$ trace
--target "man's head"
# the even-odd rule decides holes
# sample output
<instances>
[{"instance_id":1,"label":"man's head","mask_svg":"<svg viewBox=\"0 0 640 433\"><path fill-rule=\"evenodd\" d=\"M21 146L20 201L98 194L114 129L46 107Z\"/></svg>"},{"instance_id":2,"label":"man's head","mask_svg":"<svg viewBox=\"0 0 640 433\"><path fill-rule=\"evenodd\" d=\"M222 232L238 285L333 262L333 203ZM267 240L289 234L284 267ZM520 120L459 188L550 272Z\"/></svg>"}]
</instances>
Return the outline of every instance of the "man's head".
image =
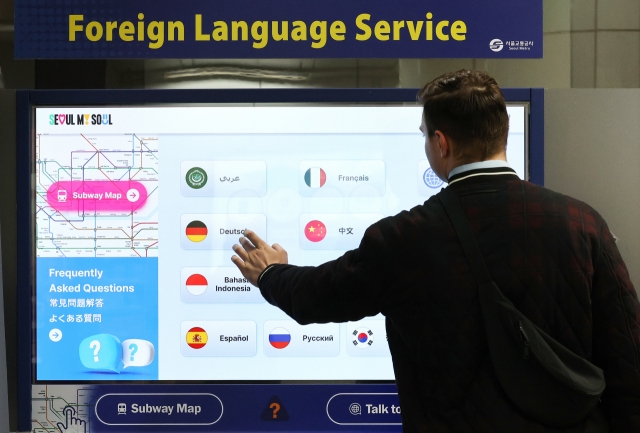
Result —
<instances>
[{"instance_id":1,"label":"man's head","mask_svg":"<svg viewBox=\"0 0 640 433\"><path fill-rule=\"evenodd\" d=\"M423 123L421 128L427 137L426 152L432 167L439 176L446 180L449 171L457 165L497 158L505 154L509 123L505 101L502 93L495 80L484 72L462 70L445 74L426 84L418 94L418 99L423 105Z\"/></svg>"}]
</instances>

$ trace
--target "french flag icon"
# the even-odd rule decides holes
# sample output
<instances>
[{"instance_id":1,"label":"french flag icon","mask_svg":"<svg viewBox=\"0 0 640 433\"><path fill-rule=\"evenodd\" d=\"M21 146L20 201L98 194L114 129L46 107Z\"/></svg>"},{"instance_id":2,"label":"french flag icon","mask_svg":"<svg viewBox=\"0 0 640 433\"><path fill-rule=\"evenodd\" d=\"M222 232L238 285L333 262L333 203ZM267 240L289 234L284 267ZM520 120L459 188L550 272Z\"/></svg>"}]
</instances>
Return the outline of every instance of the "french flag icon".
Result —
<instances>
[{"instance_id":1,"label":"french flag icon","mask_svg":"<svg viewBox=\"0 0 640 433\"><path fill-rule=\"evenodd\" d=\"M321 168L317 167L313 167L308 169L305 173L304 179L307 186L311 188L319 188L323 186L326 182L326 175L325 171Z\"/></svg>"}]
</instances>

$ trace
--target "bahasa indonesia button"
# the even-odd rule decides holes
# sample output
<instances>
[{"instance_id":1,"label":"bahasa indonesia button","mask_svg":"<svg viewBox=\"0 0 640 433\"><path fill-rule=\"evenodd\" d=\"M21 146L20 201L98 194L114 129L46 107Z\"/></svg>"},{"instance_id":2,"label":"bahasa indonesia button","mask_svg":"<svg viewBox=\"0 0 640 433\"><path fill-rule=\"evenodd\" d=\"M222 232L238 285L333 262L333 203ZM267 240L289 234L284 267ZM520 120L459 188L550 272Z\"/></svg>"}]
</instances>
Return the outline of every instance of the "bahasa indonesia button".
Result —
<instances>
[{"instance_id":1,"label":"bahasa indonesia button","mask_svg":"<svg viewBox=\"0 0 640 433\"><path fill-rule=\"evenodd\" d=\"M103 424L108 425L212 425L221 419L223 411L222 401L215 395L207 393L142 393L138 394L116 393L102 395L96 402L95 407L96 418Z\"/></svg>"}]
</instances>

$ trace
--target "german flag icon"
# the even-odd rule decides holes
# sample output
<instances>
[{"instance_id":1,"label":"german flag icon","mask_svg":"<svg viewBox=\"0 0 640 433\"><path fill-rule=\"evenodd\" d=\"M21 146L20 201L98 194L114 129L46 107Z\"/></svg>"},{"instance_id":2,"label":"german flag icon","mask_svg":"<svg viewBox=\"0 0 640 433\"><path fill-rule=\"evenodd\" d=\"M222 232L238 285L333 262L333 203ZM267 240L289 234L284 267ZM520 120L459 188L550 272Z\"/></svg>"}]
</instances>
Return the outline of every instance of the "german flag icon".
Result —
<instances>
[{"instance_id":1,"label":"german flag icon","mask_svg":"<svg viewBox=\"0 0 640 433\"><path fill-rule=\"evenodd\" d=\"M204 240L207 236L208 232L207 226L203 222L195 220L189 223L186 228L186 235L189 240L193 242L200 242Z\"/></svg>"}]
</instances>

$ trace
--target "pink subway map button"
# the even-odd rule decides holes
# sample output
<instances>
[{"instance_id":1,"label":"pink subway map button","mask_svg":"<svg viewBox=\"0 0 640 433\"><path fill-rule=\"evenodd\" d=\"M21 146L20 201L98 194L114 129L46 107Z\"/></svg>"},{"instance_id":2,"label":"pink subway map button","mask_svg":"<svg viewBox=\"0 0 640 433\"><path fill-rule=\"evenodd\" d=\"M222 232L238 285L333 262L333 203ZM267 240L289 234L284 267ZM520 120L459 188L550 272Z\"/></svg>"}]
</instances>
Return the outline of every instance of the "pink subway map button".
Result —
<instances>
[{"instance_id":1,"label":"pink subway map button","mask_svg":"<svg viewBox=\"0 0 640 433\"><path fill-rule=\"evenodd\" d=\"M128 180L124 181L62 181L52 184L47 191L47 203L58 212L75 212L84 214L98 212L112 211L129 213L141 208L146 202L148 194L144 185L137 181Z\"/></svg>"}]
</instances>

